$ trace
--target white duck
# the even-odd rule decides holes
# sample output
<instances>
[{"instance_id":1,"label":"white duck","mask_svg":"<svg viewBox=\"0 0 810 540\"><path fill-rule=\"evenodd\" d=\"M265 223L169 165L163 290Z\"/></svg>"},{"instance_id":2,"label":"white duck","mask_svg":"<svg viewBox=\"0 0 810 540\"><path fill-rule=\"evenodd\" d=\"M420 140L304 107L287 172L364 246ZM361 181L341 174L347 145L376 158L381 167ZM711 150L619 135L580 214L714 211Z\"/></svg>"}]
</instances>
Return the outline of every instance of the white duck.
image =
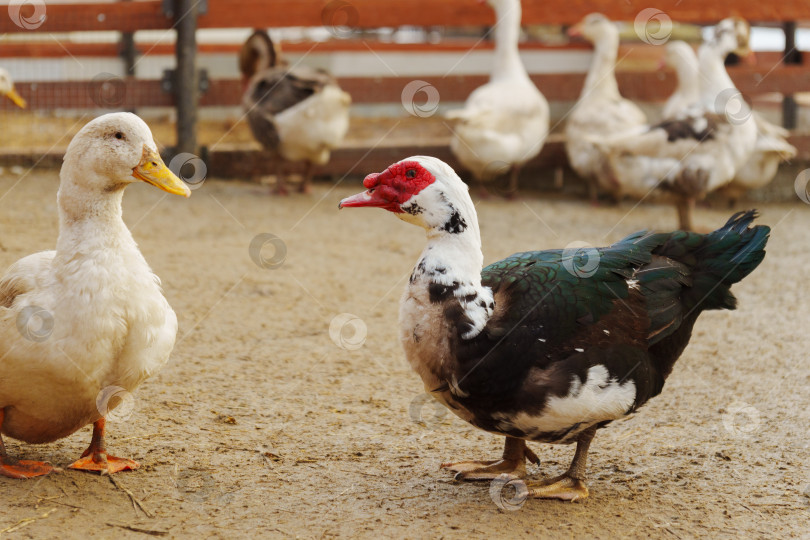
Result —
<instances>
[{"instance_id":1,"label":"white duck","mask_svg":"<svg viewBox=\"0 0 810 540\"><path fill-rule=\"evenodd\" d=\"M754 150L744 165L738 169L734 179L721 189L722 193L734 200L740 197L749 190L763 187L772 181L781 162L794 158L798 150L786 140L789 135L788 131L767 121L758 113L752 112L757 128L757 138ZM678 118L684 116L699 99L700 76L697 56L689 45L681 41L672 41L666 44L665 62L677 72L678 85L676 90L668 100L663 110L663 118Z\"/></svg>"},{"instance_id":2,"label":"white duck","mask_svg":"<svg viewBox=\"0 0 810 540\"><path fill-rule=\"evenodd\" d=\"M274 154L277 161L277 193L286 194L286 189L281 160L294 162L306 161L306 170L299 191L309 192L313 166L328 164L332 150L338 147L348 131L351 97L339 87L334 78L326 72L302 67L291 68L281 61L272 41L266 31L257 30L247 39L240 52L240 70L248 82L243 98L249 124L256 140L268 151Z\"/></svg>"},{"instance_id":3,"label":"white duck","mask_svg":"<svg viewBox=\"0 0 810 540\"><path fill-rule=\"evenodd\" d=\"M111 473L139 466L135 461L107 455L104 442L105 416L117 403L110 402L127 394L166 363L175 342L177 318L161 292L160 282L143 257L122 218L122 199L124 188L140 179L170 193L189 196L191 190L163 164L147 124L131 113L113 113L92 120L73 138L64 157L58 194L59 232L55 250L33 254L14 263L0 279L0 433L30 443L47 443L67 436L93 422L92 443L71 468ZM50 473L54 469L46 463L16 460L8 456L0 439L0 475L18 479Z\"/></svg>"},{"instance_id":4,"label":"white duck","mask_svg":"<svg viewBox=\"0 0 810 540\"><path fill-rule=\"evenodd\" d=\"M25 100L16 92L11 76L6 69L0 68L0 96L4 96L11 100L15 104L21 108L26 108L27 104Z\"/></svg>"},{"instance_id":5,"label":"white duck","mask_svg":"<svg viewBox=\"0 0 810 540\"><path fill-rule=\"evenodd\" d=\"M569 29L568 34L573 37L582 36L594 45L594 55L578 101L567 117L565 129L566 151L571 168L588 183L590 201L596 203L599 188L611 194L617 199L621 197L622 190L620 180L614 177L607 166L604 154L593 142L591 138L635 131L647 123L646 115L635 103L622 97L619 91L615 73L619 42L618 28L602 14L592 12L579 23Z\"/></svg>"},{"instance_id":6,"label":"white duck","mask_svg":"<svg viewBox=\"0 0 810 540\"><path fill-rule=\"evenodd\" d=\"M463 166L470 171L478 182L485 182L511 170L508 192L512 196L516 191L520 167L539 154L547 136L549 127L549 107L547 101L531 80L520 58L518 45L521 20L521 5L519 0L486 0L495 11L497 20L494 30L495 49L493 66L489 82L473 91L468 98L463 109L448 112L447 118L452 124L451 150Z\"/></svg>"},{"instance_id":7,"label":"white duck","mask_svg":"<svg viewBox=\"0 0 810 540\"><path fill-rule=\"evenodd\" d=\"M750 109L734 85L724 66L724 60L731 51L745 57L748 53L749 26L743 19L729 18L718 23L710 39L701 45L698 52L700 83L699 102L681 118L669 119L650 127L641 133L604 138L592 138L593 142L606 153L613 176L621 179L623 191L642 200L658 187L674 193L681 229L693 230L692 215L695 203L708 193L728 184L749 158L755 147L757 136L757 127Z\"/></svg>"},{"instance_id":8,"label":"white duck","mask_svg":"<svg viewBox=\"0 0 810 540\"><path fill-rule=\"evenodd\" d=\"M689 108L699 102L699 67L697 57L692 47L684 41L678 40L668 41L665 47L664 64L674 70L677 76L677 84L676 89L666 102L662 110L662 118L671 119L683 116Z\"/></svg>"}]
</instances>

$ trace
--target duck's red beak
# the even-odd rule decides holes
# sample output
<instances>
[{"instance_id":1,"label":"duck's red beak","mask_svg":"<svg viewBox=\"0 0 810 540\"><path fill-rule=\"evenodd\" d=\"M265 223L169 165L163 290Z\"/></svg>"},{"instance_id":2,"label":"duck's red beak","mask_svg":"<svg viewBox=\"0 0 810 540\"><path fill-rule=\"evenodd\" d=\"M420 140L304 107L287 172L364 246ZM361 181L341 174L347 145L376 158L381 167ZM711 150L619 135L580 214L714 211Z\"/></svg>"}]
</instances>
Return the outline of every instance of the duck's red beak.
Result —
<instances>
[{"instance_id":1,"label":"duck's red beak","mask_svg":"<svg viewBox=\"0 0 810 540\"><path fill-rule=\"evenodd\" d=\"M367 190L339 201L339 209L346 207L379 207L384 206L390 202L374 196L375 192L371 190Z\"/></svg>"},{"instance_id":2,"label":"duck's red beak","mask_svg":"<svg viewBox=\"0 0 810 540\"><path fill-rule=\"evenodd\" d=\"M583 24L579 23L573 26L568 28L567 32L566 32L569 37L582 37L583 35L582 29L582 25Z\"/></svg>"}]
</instances>

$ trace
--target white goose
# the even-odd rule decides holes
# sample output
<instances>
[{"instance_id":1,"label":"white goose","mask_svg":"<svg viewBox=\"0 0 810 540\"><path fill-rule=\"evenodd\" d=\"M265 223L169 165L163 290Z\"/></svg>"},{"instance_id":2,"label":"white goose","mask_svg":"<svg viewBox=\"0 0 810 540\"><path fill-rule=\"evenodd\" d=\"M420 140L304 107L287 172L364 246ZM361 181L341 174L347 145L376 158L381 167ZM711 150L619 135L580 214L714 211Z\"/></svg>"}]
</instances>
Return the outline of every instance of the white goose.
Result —
<instances>
[{"instance_id":1,"label":"white goose","mask_svg":"<svg viewBox=\"0 0 810 540\"><path fill-rule=\"evenodd\" d=\"M763 187L773 180L781 162L794 158L798 150L786 140L789 134L787 130L769 122L757 113L752 112L757 128L757 138L753 153L743 166L739 168L733 180L721 189L722 193L734 200L740 197L749 190ZM697 56L689 45L681 41L672 41L667 44L665 62L677 72L678 87L667 102L663 110L663 118L679 118L684 116L699 99L699 68Z\"/></svg>"},{"instance_id":2,"label":"white goose","mask_svg":"<svg viewBox=\"0 0 810 540\"><path fill-rule=\"evenodd\" d=\"M621 96L615 75L615 68L618 51L619 35L617 27L602 14L592 13L568 31L570 36L581 36L594 44L594 54L579 100L567 117L565 129L566 151L571 168L588 183L590 200L595 203L600 188L618 199L623 191L620 181L611 174L602 151L593 143L592 138L629 132L640 128L647 123L646 115L635 103Z\"/></svg>"},{"instance_id":3,"label":"white goose","mask_svg":"<svg viewBox=\"0 0 810 540\"><path fill-rule=\"evenodd\" d=\"M451 121L454 134L451 140L451 150L463 166L470 171L478 182L485 182L511 170L508 193L512 195L516 192L519 170L522 165L539 154L547 136L549 127L549 107L547 101L531 80L520 58L518 45L521 20L521 5L519 0L486 0L495 11L497 20L494 30L495 38L495 52L490 81L472 92L468 98L463 109L450 111L446 118Z\"/></svg>"},{"instance_id":4,"label":"white goose","mask_svg":"<svg viewBox=\"0 0 810 540\"><path fill-rule=\"evenodd\" d=\"M61 172L58 196L59 234L55 250L33 254L14 263L0 279L0 433L30 443L46 443L68 436L90 423L94 425L92 442L83 455L71 468L111 473L139 466L135 461L107 455L104 442L105 414L117 404L110 401L130 392L167 362L176 338L177 318L162 294L159 279L152 272L123 221L121 204L124 188L137 181L145 181L171 193L190 196L189 188L163 164L147 124L131 113L113 113L92 120L74 137L66 152ZM42 462L16 460L8 456L0 439L0 475L16 478L26 478L50 473L54 468Z\"/></svg>"},{"instance_id":5,"label":"white goose","mask_svg":"<svg viewBox=\"0 0 810 540\"><path fill-rule=\"evenodd\" d=\"M757 137L757 127L750 109L734 85L724 66L724 60L732 51L742 56L748 55L749 26L743 19L729 18L718 23L710 39L701 45L698 52L700 83L699 102L681 118L666 120L639 133L591 140L606 153L613 176L621 180L623 191L642 200L658 187L671 192L675 197L681 229L693 230L692 215L695 203L707 194L729 183L753 152Z\"/></svg>"},{"instance_id":6,"label":"white goose","mask_svg":"<svg viewBox=\"0 0 810 540\"><path fill-rule=\"evenodd\" d=\"M0 96L4 96L11 100L15 104L21 108L26 108L27 104L25 100L16 92L11 76L6 69L0 68Z\"/></svg>"},{"instance_id":7,"label":"white goose","mask_svg":"<svg viewBox=\"0 0 810 540\"><path fill-rule=\"evenodd\" d=\"M240 52L240 70L248 82L243 98L243 105L247 112L248 121L255 138L268 151L274 154L277 161L277 193L286 194L286 190L281 160L293 162L306 161L306 170L299 191L309 192L313 166L328 164L332 150L338 147L348 131L351 97L339 87L335 79L325 71L299 67L291 68L281 61L272 41L265 31L257 30L247 39Z\"/></svg>"}]
</instances>

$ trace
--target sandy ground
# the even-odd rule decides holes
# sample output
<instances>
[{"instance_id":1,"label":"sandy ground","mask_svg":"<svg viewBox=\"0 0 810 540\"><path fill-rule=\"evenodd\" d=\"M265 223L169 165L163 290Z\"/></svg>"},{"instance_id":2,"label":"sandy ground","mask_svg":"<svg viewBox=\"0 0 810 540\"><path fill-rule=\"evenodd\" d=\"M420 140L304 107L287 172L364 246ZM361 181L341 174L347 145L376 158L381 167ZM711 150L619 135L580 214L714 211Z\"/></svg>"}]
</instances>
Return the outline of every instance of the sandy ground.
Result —
<instances>
[{"instance_id":1,"label":"sandy ground","mask_svg":"<svg viewBox=\"0 0 810 540\"><path fill-rule=\"evenodd\" d=\"M808 437L810 390L807 283L810 207L800 204L763 206L761 222L774 226L766 260L754 274L734 289L741 303L738 311L703 314L690 345L660 395L632 417L601 430L593 443L589 465L591 497L582 503L530 500L514 511L499 510L490 495L490 484L459 484L437 466L447 459L495 458L500 454L502 438L478 431L428 403L417 415L423 390L419 379L407 366L397 339L397 305L404 283L423 246L422 233L379 210L336 210L339 199L360 189L356 180L334 188L320 183L313 195L272 198L254 184L209 180L186 201L140 184L125 195L125 219L163 284L181 325L171 364L137 391L131 413L109 423L109 451L141 461L142 468L110 478L70 470L26 482L0 478L0 536L12 538L225 537L302 537L483 538L500 536L630 538L810 538L810 452ZM602 245L640 228L671 229L675 211L663 206L604 208L528 195L516 202L488 201L479 204L486 262L531 248L562 247L576 240ZM23 177L0 175L0 268L31 252L53 247L57 232L56 171L41 171ZM91 438L89 427L55 444L35 446L7 440L10 453L66 466L79 456ZM558 474L568 466L574 448L534 445L542 463L530 471L535 476ZM265 269L251 259L249 245L264 232L282 239L284 250L263 249ZM701 227L721 226L729 212L701 209L696 220Z\"/></svg>"}]
</instances>

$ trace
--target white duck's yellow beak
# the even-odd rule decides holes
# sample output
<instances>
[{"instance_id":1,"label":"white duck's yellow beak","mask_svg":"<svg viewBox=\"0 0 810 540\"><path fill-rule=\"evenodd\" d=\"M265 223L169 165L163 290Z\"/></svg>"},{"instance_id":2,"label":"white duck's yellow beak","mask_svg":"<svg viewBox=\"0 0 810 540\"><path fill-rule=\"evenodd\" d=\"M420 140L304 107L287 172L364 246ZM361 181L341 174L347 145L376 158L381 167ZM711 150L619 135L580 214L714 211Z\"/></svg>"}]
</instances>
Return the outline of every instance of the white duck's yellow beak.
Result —
<instances>
[{"instance_id":1,"label":"white duck's yellow beak","mask_svg":"<svg viewBox=\"0 0 810 540\"><path fill-rule=\"evenodd\" d=\"M169 193L190 197L191 193L190 188L167 167L158 153L147 146L144 146L142 160L133 170L132 176L138 179L153 185Z\"/></svg>"},{"instance_id":2,"label":"white duck's yellow beak","mask_svg":"<svg viewBox=\"0 0 810 540\"><path fill-rule=\"evenodd\" d=\"M23 109L27 107L27 103L25 99L20 96L13 87L12 89L5 94L12 102L18 106Z\"/></svg>"}]
</instances>

